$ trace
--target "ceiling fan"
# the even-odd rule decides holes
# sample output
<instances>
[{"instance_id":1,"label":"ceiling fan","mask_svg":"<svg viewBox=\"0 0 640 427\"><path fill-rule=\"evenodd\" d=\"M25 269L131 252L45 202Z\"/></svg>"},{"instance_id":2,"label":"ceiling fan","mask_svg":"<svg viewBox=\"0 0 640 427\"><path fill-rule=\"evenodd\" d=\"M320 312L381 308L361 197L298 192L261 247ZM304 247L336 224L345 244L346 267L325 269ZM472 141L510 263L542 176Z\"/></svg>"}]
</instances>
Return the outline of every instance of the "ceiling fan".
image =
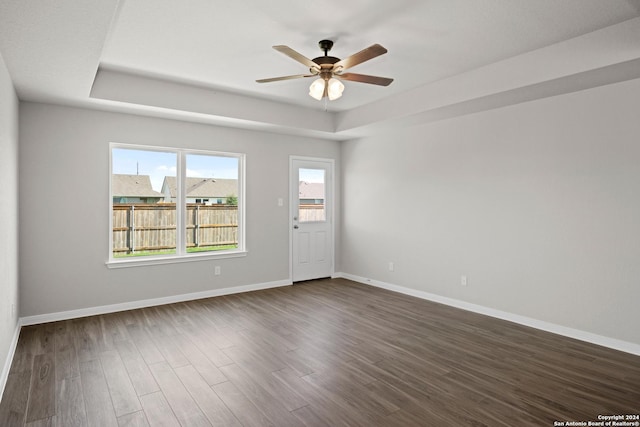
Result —
<instances>
[{"instance_id":1,"label":"ceiling fan","mask_svg":"<svg viewBox=\"0 0 640 427\"><path fill-rule=\"evenodd\" d=\"M377 43L361 51L342 60L332 56L327 56L333 45L333 40L321 40L318 44L324 55L311 60L287 46L281 45L273 46L274 49L309 67L309 74L302 74L255 80L259 83L265 83L277 81L311 77L320 77L311 84L309 95L319 100L327 96L331 101L341 97L345 85L339 80L345 80L384 86L388 86L394 79L354 73L344 73L345 70L386 53L387 49Z\"/></svg>"}]
</instances>

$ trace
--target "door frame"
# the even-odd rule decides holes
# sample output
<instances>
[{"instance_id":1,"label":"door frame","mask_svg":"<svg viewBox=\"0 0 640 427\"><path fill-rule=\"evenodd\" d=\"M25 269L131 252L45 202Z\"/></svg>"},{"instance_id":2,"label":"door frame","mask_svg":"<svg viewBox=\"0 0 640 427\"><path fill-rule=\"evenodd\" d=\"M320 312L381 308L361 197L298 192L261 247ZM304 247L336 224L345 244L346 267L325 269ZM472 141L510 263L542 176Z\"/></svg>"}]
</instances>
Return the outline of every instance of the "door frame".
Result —
<instances>
[{"instance_id":1,"label":"door frame","mask_svg":"<svg viewBox=\"0 0 640 427\"><path fill-rule=\"evenodd\" d=\"M331 200L331 204L329 212L329 231L331 240L331 244L329 249L330 269L330 276L333 277L335 273L335 220L336 194L335 190L336 186L335 159L327 158L289 155L289 205L288 210L289 222L289 281L293 284L293 245L294 209L296 208L295 201L292 196L294 189L299 188L299 184L293 182L292 177L293 167L294 161L304 161L319 162L327 164L330 170L331 178L330 185L326 187L330 192Z\"/></svg>"}]
</instances>

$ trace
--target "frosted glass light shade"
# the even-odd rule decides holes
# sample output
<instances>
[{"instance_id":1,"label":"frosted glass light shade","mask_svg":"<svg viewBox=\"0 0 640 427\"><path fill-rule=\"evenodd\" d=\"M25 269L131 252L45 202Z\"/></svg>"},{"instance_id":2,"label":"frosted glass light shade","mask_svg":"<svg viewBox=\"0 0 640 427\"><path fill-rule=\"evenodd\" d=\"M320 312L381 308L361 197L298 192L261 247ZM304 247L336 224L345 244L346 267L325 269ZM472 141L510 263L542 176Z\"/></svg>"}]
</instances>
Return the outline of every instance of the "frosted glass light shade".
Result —
<instances>
[{"instance_id":1,"label":"frosted glass light shade","mask_svg":"<svg viewBox=\"0 0 640 427\"><path fill-rule=\"evenodd\" d=\"M343 83L337 79L331 78L328 82L328 98L332 101L341 97L345 87Z\"/></svg>"},{"instance_id":2,"label":"frosted glass light shade","mask_svg":"<svg viewBox=\"0 0 640 427\"><path fill-rule=\"evenodd\" d=\"M325 82L323 79L320 78L316 80L310 85L309 91L309 95L318 100L322 99L324 94Z\"/></svg>"}]
</instances>

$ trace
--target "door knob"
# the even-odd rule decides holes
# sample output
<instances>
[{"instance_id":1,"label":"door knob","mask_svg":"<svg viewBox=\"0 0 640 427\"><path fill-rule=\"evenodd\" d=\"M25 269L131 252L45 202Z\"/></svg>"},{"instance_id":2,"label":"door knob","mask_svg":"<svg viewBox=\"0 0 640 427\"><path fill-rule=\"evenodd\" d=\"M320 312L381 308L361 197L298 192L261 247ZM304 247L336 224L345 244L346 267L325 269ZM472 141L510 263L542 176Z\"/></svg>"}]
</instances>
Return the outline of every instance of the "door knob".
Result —
<instances>
[{"instance_id":1,"label":"door knob","mask_svg":"<svg viewBox=\"0 0 640 427\"><path fill-rule=\"evenodd\" d=\"M300 227L298 225L293 225L295 226L292 228L297 229Z\"/></svg>"}]
</instances>

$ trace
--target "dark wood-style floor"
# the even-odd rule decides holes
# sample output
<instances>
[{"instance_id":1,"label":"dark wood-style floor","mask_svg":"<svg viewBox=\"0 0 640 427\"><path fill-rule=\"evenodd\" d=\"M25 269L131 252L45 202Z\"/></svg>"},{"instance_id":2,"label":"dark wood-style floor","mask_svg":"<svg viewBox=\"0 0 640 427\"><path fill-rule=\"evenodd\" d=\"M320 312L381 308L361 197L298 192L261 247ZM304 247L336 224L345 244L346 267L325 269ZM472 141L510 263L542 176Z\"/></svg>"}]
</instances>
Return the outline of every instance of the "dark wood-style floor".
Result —
<instances>
[{"instance_id":1,"label":"dark wood-style floor","mask_svg":"<svg viewBox=\"0 0 640 427\"><path fill-rule=\"evenodd\" d=\"M552 426L555 421L596 421L599 414L636 414L640 412L640 358L503 321L339 279L310 282L294 286L77 319L23 328L0 408L0 426L257 426Z\"/></svg>"}]
</instances>

